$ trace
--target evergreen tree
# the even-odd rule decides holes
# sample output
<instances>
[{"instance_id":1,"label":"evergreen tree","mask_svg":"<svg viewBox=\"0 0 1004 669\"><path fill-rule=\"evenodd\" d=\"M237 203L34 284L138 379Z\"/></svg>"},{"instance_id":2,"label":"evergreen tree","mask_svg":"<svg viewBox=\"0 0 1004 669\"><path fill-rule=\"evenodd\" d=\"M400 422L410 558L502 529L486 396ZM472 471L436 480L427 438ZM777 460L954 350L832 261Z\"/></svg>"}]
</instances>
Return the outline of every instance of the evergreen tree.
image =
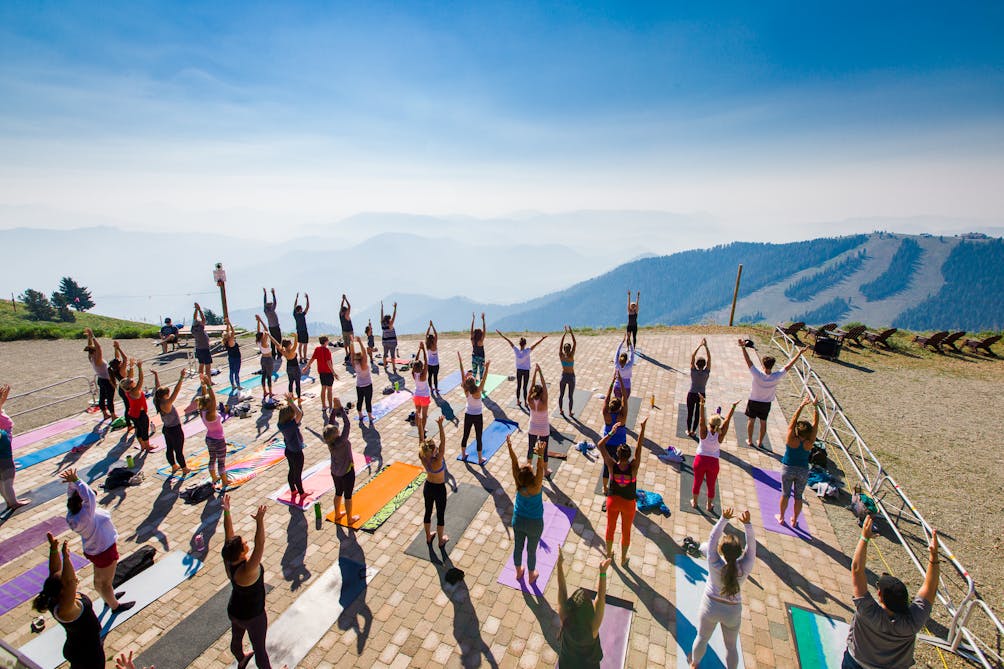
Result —
<instances>
[{"instance_id":1,"label":"evergreen tree","mask_svg":"<svg viewBox=\"0 0 1004 669\"><path fill-rule=\"evenodd\" d=\"M207 325L223 325L224 323L223 318L210 309L204 309L203 313L205 317Z\"/></svg>"},{"instance_id":2,"label":"evergreen tree","mask_svg":"<svg viewBox=\"0 0 1004 669\"><path fill-rule=\"evenodd\" d=\"M68 298L62 293L58 291L54 291L51 296L51 303L55 310L56 314L56 319L63 322L75 322L76 319L69 307Z\"/></svg>"},{"instance_id":3,"label":"evergreen tree","mask_svg":"<svg viewBox=\"0 0 1004 669\"><path fill-rule=\"evenodd\" d=\"M58 292L66 298L67 304L77 310L82 312L94 307L95 305L90 292L86 287L81 286L73 279L67 276L61 279Z\"/></svg>"},{"instance_id":4,"label":"evergreen tree","mask_svg":"<svg viewBox=\"0 0 1004 669\"><path fill-rule=\"evenodd\" d=\"M47 321L53 320L55 316L55 310L44 293L31 289L26 289L19 298L24 304L29 314L28 319L38 321L44 320Z\"/></svg>"}]
</instances>

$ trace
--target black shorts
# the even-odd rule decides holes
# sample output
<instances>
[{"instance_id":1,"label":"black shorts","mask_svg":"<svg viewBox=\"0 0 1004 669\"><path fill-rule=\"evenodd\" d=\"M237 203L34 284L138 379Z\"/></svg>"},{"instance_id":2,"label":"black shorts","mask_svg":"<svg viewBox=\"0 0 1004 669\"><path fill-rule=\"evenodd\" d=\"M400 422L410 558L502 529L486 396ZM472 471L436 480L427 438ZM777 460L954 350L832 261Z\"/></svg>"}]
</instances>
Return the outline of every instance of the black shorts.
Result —
<instances>
[{"instance_id":1,"label":"black shorts","mask_svg":"<svg viewBox=\"0 0 1004 669\"><path fill-rule=\"evenodd\" d=\"M744 413L748 418L755 419L767 420L771 407L771 403L751 400L748 400Z\"/></svg>"},{"instance_id":2,"label":"black shorts","mask_svg":"<svg viewBox=\"0 0 1004 669\"><path fill-rule=\"evenodd\" d=\"M136 437L141 440L146 441L150 439L150 423L148 414L144 411L137 417L132 417L135 430Z\"/></svg>"},{"instance_id":3,"label":"black shorts","mask_svg":"<svg viewBox=\"0 0 1004 669\"><path fill-rule=\"evenodd\" d=\"M210 349L198 349L198 347L195 351L195 356L199 364L212 364L212 354Z\"/></svg>"},{"instance_id":4,"label":"black shorts","mask_svg":"<svg viewBox=\"0 0 1004 669\"><path fill-rule=\"evenodd\" d=\"M309 334L305 331L301 332L297 330L297 345L306 345L309 341Z\"/></svg>"},{"instance_id":5,"label":"black shorts","mask_svg":"<svg viewBox=\"0 0 1004 669\"><path fill-rule=\"evenodd\" d=\"M355 473L354 468L350 468L348 472L341 476L335 476L332 471L332 478L335 485L335 497L344 497L345 500L352 500L355 478Z\"/></svg>"},{"instance_id":6,"label":"black shorts","mask_svg":"<svg viewBox=\"0 0 1004 669\"><path fill-rule=\"evenodd\" d=\"M334 378L334 373L329 373L319 372L319 380L322 387L329 387L333 386Z\"/></svg>"}]
</instances>

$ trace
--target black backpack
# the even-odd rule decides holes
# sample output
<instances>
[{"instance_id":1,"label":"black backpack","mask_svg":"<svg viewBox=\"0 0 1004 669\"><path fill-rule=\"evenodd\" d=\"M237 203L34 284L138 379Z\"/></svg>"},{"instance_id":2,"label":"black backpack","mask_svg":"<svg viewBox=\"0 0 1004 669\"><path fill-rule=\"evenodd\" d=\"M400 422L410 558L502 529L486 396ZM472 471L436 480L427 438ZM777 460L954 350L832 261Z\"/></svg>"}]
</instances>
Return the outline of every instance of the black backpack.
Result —
<instances>
[{"instance_id":1,"label":"black backpack","mask_svg":"<svg viewBox=\"0 0 1004 669\"><path fill-rule=\"evenodd\" d=\"M196 504L204 501L212 497L214 489L212 482L208 482L201 484L197 484L190 486L178 495L189 504Z\"/></svg>"},{"instance_id":2,"label":"black backpack","mask_svg":"<svg viewBox=\"0 0 1004 669\"><path fill-rule=\"evenodd\" d=\"M127 486L134 475L133 471L127 468L121 467L117 467L109 472L103 485L104 490L109 490Z\"/></svg>"},{"instance_id":3,"label":"black backpack","mask_svg":"<svg viewBox=\"0 0 1004 669\"><path fill-rule=\"evenodd\" d=\"M151 546L145 545L117 563L115 573L113 580L113 587L117 588L123 583L129 580L154 564L154 557L156 553L156 549Z\"/></svg>"}]
</instances>

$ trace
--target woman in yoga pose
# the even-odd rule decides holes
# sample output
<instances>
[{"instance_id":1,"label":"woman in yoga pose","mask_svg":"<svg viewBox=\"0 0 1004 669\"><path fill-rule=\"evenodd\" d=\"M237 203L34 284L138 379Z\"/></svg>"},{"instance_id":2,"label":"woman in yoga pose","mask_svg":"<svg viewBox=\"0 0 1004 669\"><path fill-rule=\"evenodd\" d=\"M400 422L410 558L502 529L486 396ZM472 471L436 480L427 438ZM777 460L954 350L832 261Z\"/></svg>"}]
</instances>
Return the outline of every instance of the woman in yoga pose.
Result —
<instances>
[{"instance_id":1,"label":"woman in yoga pose","mask_svg":"<svg viewBox=\"0 0 1004 669\"><path fill-rule=\"evenodd\" d=\"M703 339L694 351L691 358L690 371L691 385L686 398L687 413L686 426L687 435L692 437L697 436L699 415L698 407L700 403L704 401L706 394L706 386L711 370L711 356L706 339ZM705 349L706 357L698 357L701 347Z\"/></svg>"},{"instance_id":2,"label":"woman in yoga pose","mask_svg":"<svg viewBox=\"0 0 1004 669\"><path fill-rule=\"evenodd\" d=\"M161 386L158 373L154 371L155 390L153 397L154 408L161 417L162 423L162 431L166 446L166 458L172 469L172 476L181 470L183 476L187 476L191 471L186 465L183 449L185 441L185 437L180 416L175 404L185 378L186 370L182 369L179 374L179 378L173 390L166 386Z\"/></svg>"},{"instance_id":3,"label":"woman in yoga pose","mask_svg":"<svg viewBox=\"0 0 1004 669\"><path fill-rule=\"evenodd\" d=\"M595 601L588 589L578 587L570 598L567 594L563 560L563 552L559 547L557 565L559 616L561 626L559 634L558 669L599 669L603 656L599 636L599 632L605 612L605 597L607 581L607 571L613 559L609 557L600 562Z\"/></svg>"},{"instance_id":4,"label":"woman in yoga pose","mask_svg":"<svg viewBox=\"0 0 1004 669\"><path fill-rule=\"evenodd\" d=\"M309 295L305 292L305 308L298 303L299 293L297 293L294 302L293 319L294 317L296 335L298 346L299 363L304 364L307 362L307 348L309 339L309 335L306 322L306 317L310 307Z\"/></svg>"},{"instance_id":5,"label":"woman in yoga pose","mask_svg":"<svg viewBox=\"0 0 1004 669\"><path fill-rule=\"evenodd\" d=\"M618 347L615 358L615 368L618 373L618 381L613 388L614 396L621 397L626 406L631 390L631 378L635 361L635 348L629 341L627 334ZM628 347L628 352L623 352L623 348L626 343Z\"/></svg>"},{"instance_id":6,"label":"woman in yoga pose","mask_svg":"<svg viewBox=\"0 0 1004 669\"><path fill-rule=\"evenodd\" d=\"M526 337L520 337L518 347L496 328L496 333L506 341L513 350L515 357L516 379L517 384L516 391L517 407L527 403L527 395L531 368L531 353L547 336L542 336L532 345L528 347Z\"/></svg>"},{"instance_id":7,"label":"woman in yoga pose","mask_svg":"<svg viewBox=\"0 0 1004 669\"><path fill-rule=\"evenodd\" d=\"M351 319L351 306L345 294L343 294L339 311L339 318L343 344L345 353L344 360L345 365L351 364L350 348L354 338L353 325Z\"/></svg>"},{"instance_id":8,"label":"woman in yoga pose","mask_svg":"<svg viewBox=\"0 0 1004 669\"><path fill-rule=\"evenodd\" d=\"M781 525L786 524L784 519L790 493L794 492L794 504L791 525L797 526L803 503L803 493L806 486L810 468L809 459L818 432L819 412L815 398L810 396L805 398L794 413L788 427L781 473L782 493L779 505L779 513L775 518ZM811 423L800 419L803 408L813 405L813 419Z\"/></svg>"},{"instance_id":9,"label":"woman in yoga pose","mask_svg":"<svg viewBox=\"0 0 1004 669\"><path fill-rule=\"evenodd\" d=\"M397 352L397 339L395 326L397 307L396 301L393 306L393 313L389 315L384 314L383 302L381 300L381 318L382 338L383 360L385 371L390 365L393 374L397 374L396 364Z\"/></svg>"},{"instance_id":10,"label":"woman in yoga pose","mask_svg":"<svg viewBox=\"0 0 1004 669\"><path fill-rule=\"evenodd\" d=\"M245 669L253 657L258 669L271 669L266 644L268 622L265 607L266 593L264 579L264 569L261 564L266 538L264 519L267 507L261 504L253 516L256 524L253 550L249 551L248 543L234 533L229 495L225 494L222 501L225 535L225 542L221 552L227 575L232 587L227 612L232 624L230 649L237 662L238 669ZM250 638L253 652L245 654L243 641L246 633Z\"/></svg>"},{"instance_id":11,"label":"woman in yoga pose","mask_svg":"<svg viewBox=\"0 0 1004 669\"><path fill-rule=\"evenodd\" d=\"M527 402L530 417L528 429L528 441L527 460L530 461L538 443L543 445L543 457L546 468L548 464L548 453L547 449L550 430L548 411L548 393L546 383L538 363L534 369L533 379ZM545 474L549 478L552 473L548 467Z\"/></svg>"},{"instance_id":12,"label":"woman in yoga pose","mask_svg":"<svg viewBox=\"0 0 1004 669\"><path fill-rule=\"evenodd\" d=\"M522 563L524 544L526 545L527 561L526 566L529 570L528 583L532 585L538 578L536 567L536 551L543 532L543 509L542 488L544 473L544 444L538 443L535 453L538 457L535 469L530 462L520 465L512 445L511 438L507 436L506 441L517 491L515 496L512 523L514 538L513 559L517 581L522 581L525 572Z\"/></svg>"},{"instance_id":13,"label":"woman in yoga pose","mask_svg":"<svg viewBox=\"0 0 1004 669\"><path fill-rule=\"evenodd\" d=\"M475 329L475 314L472 313L472 319L470 329L470 336L472 347L471 371L476 379L480 370L482 378L486 372L485 363L485 351L484 347L486 328L485 315L483 311L481 315L482 325L481 329Z\"/></svg>"},{"instance_id":14,"label":"woman in yoga pose","mask_svg":"<svg viewBox=\"0 0 1004 669\"><path fill-rule=\"evenodd\" d=\"M68 486L67 509L66 520L69 527L80 535L82 540L84 555L94 566L93 585L113 614L132 608L134 602L120 603L112 586L119 555L117 548L117 533L108 511L99 508L94 491L84 482L77 477L76 470L71 468L61 472L60 477Z\"/></svg>"},{"instance_id":15,"label":"woman in yoga pose","mask_svg":"<svg viewBox=\"0 0 1004 669\"><path fill-rule=\"evenodd\" d=\"M198 365L198 376L208 376L211 382L212 362L212 356L209 339L206 329L206 320L200 305L196 302L194 305L194 311L190 330L194 343L195 351L195 355Z\"/></svg>"},{"instance_id":16,"label":"woman in yoga pose","mask_svg":"<svg viewBox=\"0 0 1004 669\"><path fill-rule=\"evenodd\" d=\"M412 365L412 375L414 384L413 401L415 409L415 424L418 429L420 439L425 440L425 429L429 406L431 402L431 391L428 380L428 359L424 343L420 341L418 354Z\"/></svg>"},{"instance_id":17,"label":"woman in yoga pose","mask_svg":"<svg viewBox=\"0 0 1004 669\"><path fill-rule=\"evenodd\" d=\"M142 362L130 359L127 370L126 378L120 382L120 388L124 390L128 404L127 415L131 420L135 429L135 436L142 451L149 452L153 450L149 443L151 428L148 413L148 406L146 396L143 390L144 375L142 366ZM139 372L136 380L132 379L134 366Z\"/></svg>"},{"instance_id":18,"label":"woman in yoga pose","mask_svg":"<svg viewBox=\"0 0 1004 669\"><path fill-rule=\"evenodd\" d=\"M574 333L569 325L566 325L559 347L559 360L562 370L559 386L559 411L564 417L563 401L566 389L568 393L568 418L574 418L573 398L575 389L575 371L574 364L577 345ZM565 341L566 336L570 336L571 344Z\"/></svg>"},{"instance_id":19,"label":"woman in yoga pose","mask_svg":"<svg viewBox=\"0 0 1004 669\"><path fill-rule=\"evenodd\" d=\"M427 543L431 544L434 537L438 536L438 544L442 549L450 539L445 533L445 511L447 502L445 448L445 433L443 425L444 418L440 416L437 420L439 432L439 441L438 446L435 440L424 436L424 431L420 430L420 445L419 458L427 474L423 492L425 504L425 510L423 520ZM437 519L436 534L431 531L431 518L434 505L436 512Z\"/></svg>"},{"instance_id":20,"label":"woman in yoga pose","mask_svg":"<svg viewBox=\"0 0 1004 669\"><path fill-rule=\"evenodd\" d=\"M429 379L430 386L435 393L439 394L438 377L440 366L438 348L438 334L432 320L430 320L425 339L425 347L428 361Z\"/></svg>"},{"instance_id":21,"label":"woman in yoga pose","mask_svg":"<svg viewBox=\"0 0 1004 669\"><path fill-rule=\"evenodd\" d=\"M368 320L368 324L364 329L364 333L366 336L366 354L368 357L370 368L374 369L376 366L373 355L376 351L374 334L371 320Z\"/></svg>"},{"instance_id":22,"label":"woman in yoga pose","mask_svg":"<svg viewBox=\"0 0 1004 669\"><path fill-rule=\"evenodd\" d=\"M623 428L623 424L616 424L613 432L605 435L597 446L606 466L610 472L609 491L606 502L607 524L605 537L608 557L613 558L613 542L618 516L621 520L621 565L626 567L628 563L628 552L630 544L631 530L636 510L637 477L641 459L641 449L645 439L645 431L648 417L642 421L633 458L630 447L626 443L618 446L616 452L616 458L611 457L604 441L608 441L618 428Z\"/></svg>"},{"instance_id":23,"label":"woman in yoga pose","mask_svg":"<svg viewBox=\"0 0 1004 669\"><path fill-rule=\"evenodd\" d=\"M466 446L472 427L475 434L478 463L484 466L482 434L483 430L483 408L482 395L490 362L486 361L480 383L476 381L473 372L469 375L465 373L460 352L458 351L458 362L460 369L463 387L466 399L466 407L464 417L464 426L461 447L463 461L467 462Z\"/></svg>"},{"instance_id":24,"label":"woman in yoga pose","mask_svg":"<svg viewBox=\"0 0 1004 669\"><path fill-rule=\"evenodd\" d=\"M255 337L255 341L260 353L262 400L264 405L266 398L273 396L272 388L275 360L270 342L269 334L261 318L256 315L257 325L257 329Z\"/></svg>"},{"instance_id":25,"label":"woman in yoga pose","mask_svg":"<svg viewBox=\"0 0 1004 669\"><path fill-rule=\"evenodd\" d=\"M126 370L128 366L128 357L121 348L117 340L113 340L113 352L114 356L112 360L108 361L109 379L117 390L118 394L122 401L123 405L123 416L126 426L127 432L133 429L133 423L131 418L128 413L129 403L125 389L122 384L126 377Z\"/></svg>"},{"instance_id":26,"label":"woman in yoga pose","mask_svg":"<svg viewBox=\"0 0 1004 669\"><path fill-rule=\"evenodd\" d=\"M716 627L720 624L726 652L726 669L736 669L739 659L737 644L742 614L742 603L740 587L752 571L756 557L756 543L748 509L742 512L739 519L743 523L745 532L745 549L741 545L739 539L731 534L722 537L725 527L734 516L733 508L726 508L711 531L708 543L701 546L701 553L708 557L708 578L699 613L698 634L688 658L692 669L698 668L704 655L710 638Z\"/></svg>"},{"instance_id":27,"label":"woman in yoga pose","mask_svg":"<svg viewBox=\"0 0 1004 669\"><path fill-rule=\"evenodd\" d=\"M356 372L355 379L358 419L361 425L363 421L363 408L365 403L366 411L372 428L373 423L372 406L373 388L371 370L361 339L356 337L354 343L350 342L349 352Z\"/></svg>"},{"instance_id":28,"label":"woman in yoga pose","mask_svg":"<svg viewBox=\"0 0 1004 669\"><path fill-rule=\"evenodd\" d=\"M308 376L315 361L317 361L319 381L321 385L321 393L322 411L333 407L332 390L334 380L339 378L334 371L332 354L328 345L329 341L328 337L322 335L318 341L318 345L307 363L306 370Z\"/></svg>"},{"instance_id":29,"label":"woman in yoga pose","mask_svg":"<svg viewBox=\"0 0 1004 669\"><path fill-rule=\"evenodd\" d=\"M201 393L197 400L197 405L200 412L200 417L207 429L205 440L209 456L208 468L213 484L220 483L223 488L227 487L230 482L225 466L227 443L222 423L222 417L219 413L215 394L207 379L204 375L201 379Z\"/></svg>"},{"instance_id":30,"label":"woman in yoga pose","mask_svg":"<svg viewBox=\"0 0 1004 669\"><path fill-rule=\"evenodd\" d=\"M114 396L115 388L110 376L108 363L104 360L101 346L90 327L84 329L88 342L84 349L95 374L99 393L98 407L101 411L104 419L115 419Z\"/></svg>"},{"instance_id":31,"label":"woman in yoga pose","mask_svg":"<svg viewBox=\"0 0 1004 669\"><path fill-rule=\"evenodd\" d=\"M106 659L101 632L101 627L91 601L86 595L77 591L78 580L71 559L67 541L63 540L61 549L58 541L50 531L47 535L49 546L49 575L44 581L41 592L34 600L33 607L38 612L49 611L66 632L66 638L62 650L63 657L69 662L70 669L91 669L105 666Z\"/></svg>"},{"instance_id":32,"label":"woman in yoga pose","mask_svg":"<svg viewBox=\"0 0 1004 669\"><path fill-rule=\"evenodd\" d=\"M350 524L359 520L359 515L352 515L352 499L355 480L354 460L349 437L350 428L348 415L342 406L339 399L335 397L333 408L323 432L323 438L329 449L330 461L330 471L335 488L334 497L334 511L336 522L341 516L341 507L343 496L345 501L345 514ZM340 430L334 423L336 416L342 420L342 426Z\"/></svg>"},{"instance_id":33,"label":"woman in yoga pose","mask_svg":"<svg viewBox=\"0 0 1004 669\"><path fill-rule=\"evenodd\" d=\"M610 383L602 411L604 423L603 436L610 438L606 440L607 455L611 458L616 458L617 448L621 445L626 443L626 430L625 426L628 411L627 402L618 397L613 397L613 389L619 378L619 372L615 371L615 375ZM610 471L604 458L602 477L603 496L608 497ZM607 504L605 500L602 507L604 513L607 509Z\"/></svg>"},{"instance_id":34,"label":"woman in yoga pose","mask_svg":"<svg viewBox=\"0 0 1004 669\"><path fill-rule=\"evenodd\" d=\"M28 498L18 499L14 490L15 466L13 455L13 421L4 411L4 406L9 396L11 387L4 383L0 388L0 494L7 505L7 512L12 511L31 502Z\"/></svg>"},{"instance_id":35,"label":"woman in yoga pose","mask_svg":"<svg viewBox=\"0 0 1004 669\"><path fill-rule=\"evenodd\" d=\"M637 346L638 317L640 298L640 289L638 292L633 303L631 297L631 292L629 289L627 303L627 315L628 321L626 331L626 337L631 339L631 345L632 349Z\"/></svg>"},{"instance_id":36,"label":"woman in yoga pose","mask_svg":"<svg viewBox=\"0 0 1004 669\"><path fill-rule=\"evenodd\" d=\"M728 413L724 418L717 413L707 420L705 409L705 401L703 397L699 400L699 442L693 464L694 481L692 487L691 507L698 509L698 499L702 484L706 482L707 488L707 503L706 508L709 513L714 513L714 499L716 495L716 483L720 467L720 447L727 436L729 426L739 401L733 403Z\"/></svg>"},{"instance_id":37,"label":"woman in yoga pose","mask_svg":"<svg viewBox=\"0 0 1004 669\"><path fill-rule=\"evenodd\" d=\"M277 314L277 299L275 289L271 289L272 301L268 302L268 296L263 286L263 308L267 322L267 330L276 343L273 344L272 349L273 357L277 357L278 343L282 338L282 333Z\"/></svg>"},{"instance_id":38,"label":"woman in yoga pose","mask_svg":"<svg viewBox=\"0 0 1004 669\"><path fill-rule=\"evenodd\" d=\"M279 411L277 422L277 428L283 436L285 448L284 453L289 469L287 479L291 495L299 494L301 498L301 504L307 495L302 482L302 474L304 463L303 444L304 444L300 426L303 414L292 393L287 393L284 404Z\"/></svg>"},{"instance_id":39,"label":"woman in yoga pose","mask_svg":"<svg viewBox=\"0 0 1004 669\"><path fill-rule=\"evenodd\" d=\"M235 331L229 319L225 319L225 330L222 339L223 346L226 352L227 356L229 372L229 383L231 387L230 394L240 394L241 390L240 372L242 359L240 348L237 340Z\"/></svg>"},{"instance_id":40,"label":"woman in yoga pose","mask_svg":"<svg viewBox=\"0 0 1004 669\"><path fill-rule=\"evenodd\" d=\"M284 339L277 341L269 331L268 336L272 343L274 349L277 347L280 354L286 361L286 371L288 379L288 393L292 393L295 386L295 393L298 404L302 407L301 386L301 377L302 373L298 357L297 344L298 340L295 332L292 336L292 339Z\"/></svg>"}]
</instances>

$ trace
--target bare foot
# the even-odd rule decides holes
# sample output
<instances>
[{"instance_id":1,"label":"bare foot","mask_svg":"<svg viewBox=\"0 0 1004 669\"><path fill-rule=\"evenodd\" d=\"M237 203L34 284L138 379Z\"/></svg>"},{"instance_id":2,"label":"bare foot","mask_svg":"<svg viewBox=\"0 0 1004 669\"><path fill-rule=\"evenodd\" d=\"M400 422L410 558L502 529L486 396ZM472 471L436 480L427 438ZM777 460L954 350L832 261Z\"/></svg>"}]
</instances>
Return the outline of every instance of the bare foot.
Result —
<instances>
[{"instance_id":1,"label":"bare foot","mask_svg":"<svg viewBox=\"0 0 1004 669\"><path fill-rule=\"evenodd\" d=\"M783 517L779 514L775 514L774 519L781 525L786 525L786 523Z\"/></svg>"},{"instance_id":2,"label":"bare foot","mask_svg":"<svg viewBox=\"0 0 1004 669\"><path fill-rule=\"evenodd\" d=\"M691 500L691 504L692 508L697 509L698 507L698 501L697 497L692 497Z\"/></svg>"},{"instance_id":3,"label":"bare foot","mask_svg":"<svg viewBox=\"0 0 1004 669\"><path fill-rule=\"evenodd\" d=\"M751 440L747 439L746 441L746 445L749 447L753 447L753 443Z\"/></svg>"},{"instance_id":4,"label":"bare foot","mask_svg":"<svg viewBox=\"0 0 1004 669\"><path fill-rule=\"evenodd\" d=\"M352 515L349 519L349 522L352 523L359 521L360 517L358 514L354 514L356 515Z\"/></svg>"},{"instance_id":5,"label":"bare foot","mask_svg":"<svg viewBox=\"0 0 1004 669\"><path fill-rule=\"evenodd\" d=\"M757 444L757 448L758 448L762 450L764 449L762 441Z\"/></svg>"},{"instance_id":6,"label":"bare foot","mask_svg":"<svg viewBox=\"0 0 1004 669\"><path fill-rule=\"evenodd\" d=\"M797 527L798 525L798 518L797 516L793 516L791 520L791 526L793 527Z\"/></svg>"},{"instance_id":7,"label":"bare foot","mask_svg":"<svg viewBox=\"0 0 1004 669\"><path fill-rule=\"evenodd\" d=\"M12 511L27 505L31 503L31 498L26 498L24 499L18 499L14 505L9 507Z\"/></svg>"},{"instance_id":8,"label":"bare foot","mask_svg":"<svg viewBox=\"0 0 1004 669\"><path fill-rule=\"evenodd\" d=\"M191 472L190 468L184 467L183 469L182 467L182 472L183 476L187 477Z\"/></svg>"},{"instance_id":9,"label":"bare foot","mask_svg":"<svg viewBox=\"0 0 1004 669\"><path fill-rule=\"evenodd\" d=\"M434 534L428 533L426 538L427 544L431 544L435 536Z\"/></svg>"},{"instance_id":10,"label":"bare foot","mask_svg":"<svg viewBox=\"0 0 1004 669\"><path fill-rule=\"evenodd\" d=\"M524 567L520 566L516 568L515 572L516 578L516 580L519 581L523 579L524 573Z\"/></svg>"},{"instance_id":11,"label":"bare foot","mask_svg":"<svg viewBox=\"0 0 1004 669\"><path fill-rule=\"evenodd\" d=\"M630 557L626 557L622 559L621 564L623 567L627 567L629 563Z\"/></svg>"},{"instance_id":12,"label":"bare foot","mask_svg":"<svg viewBox=\"0 0 1004 669\"><path fill-rule=\"evenodd\" d=\"M528 584L534 584L538 578L539 574L536 570L531 570L529 574Z\"/></svg>"},{"instance_id":13,"label":"bare foot","mask_svg":"<svg viewBox=\"0 0 1004 669\"><path fill-rule=\"evenodd\" d=\"M714 512L714 507L712 503L708 503L710 504L707 504L706 509L708 512L713 514Z\"/></svg>"},{"instance_id":14,"label":"bare foot","mask_svg":"<svg viewBox=\"0 0 1004 669\"><path fill-rule=\"evenodd\" d=\"M486 459L482 457L483 458L479 458L479 463L482 467L486 464L487 460Z\"/></svg>"},{"instance_id":15,"label":"bare foot","mask_svg":"<svg viewBox=\"0 0 1004 669\"><path fill-rule=\"evenodd\" d=\"M439 541L439 545L441 548L445 546L448 543L449 539L448 535L444 533L442 537Z\"/></svg>"}]
</instances>

